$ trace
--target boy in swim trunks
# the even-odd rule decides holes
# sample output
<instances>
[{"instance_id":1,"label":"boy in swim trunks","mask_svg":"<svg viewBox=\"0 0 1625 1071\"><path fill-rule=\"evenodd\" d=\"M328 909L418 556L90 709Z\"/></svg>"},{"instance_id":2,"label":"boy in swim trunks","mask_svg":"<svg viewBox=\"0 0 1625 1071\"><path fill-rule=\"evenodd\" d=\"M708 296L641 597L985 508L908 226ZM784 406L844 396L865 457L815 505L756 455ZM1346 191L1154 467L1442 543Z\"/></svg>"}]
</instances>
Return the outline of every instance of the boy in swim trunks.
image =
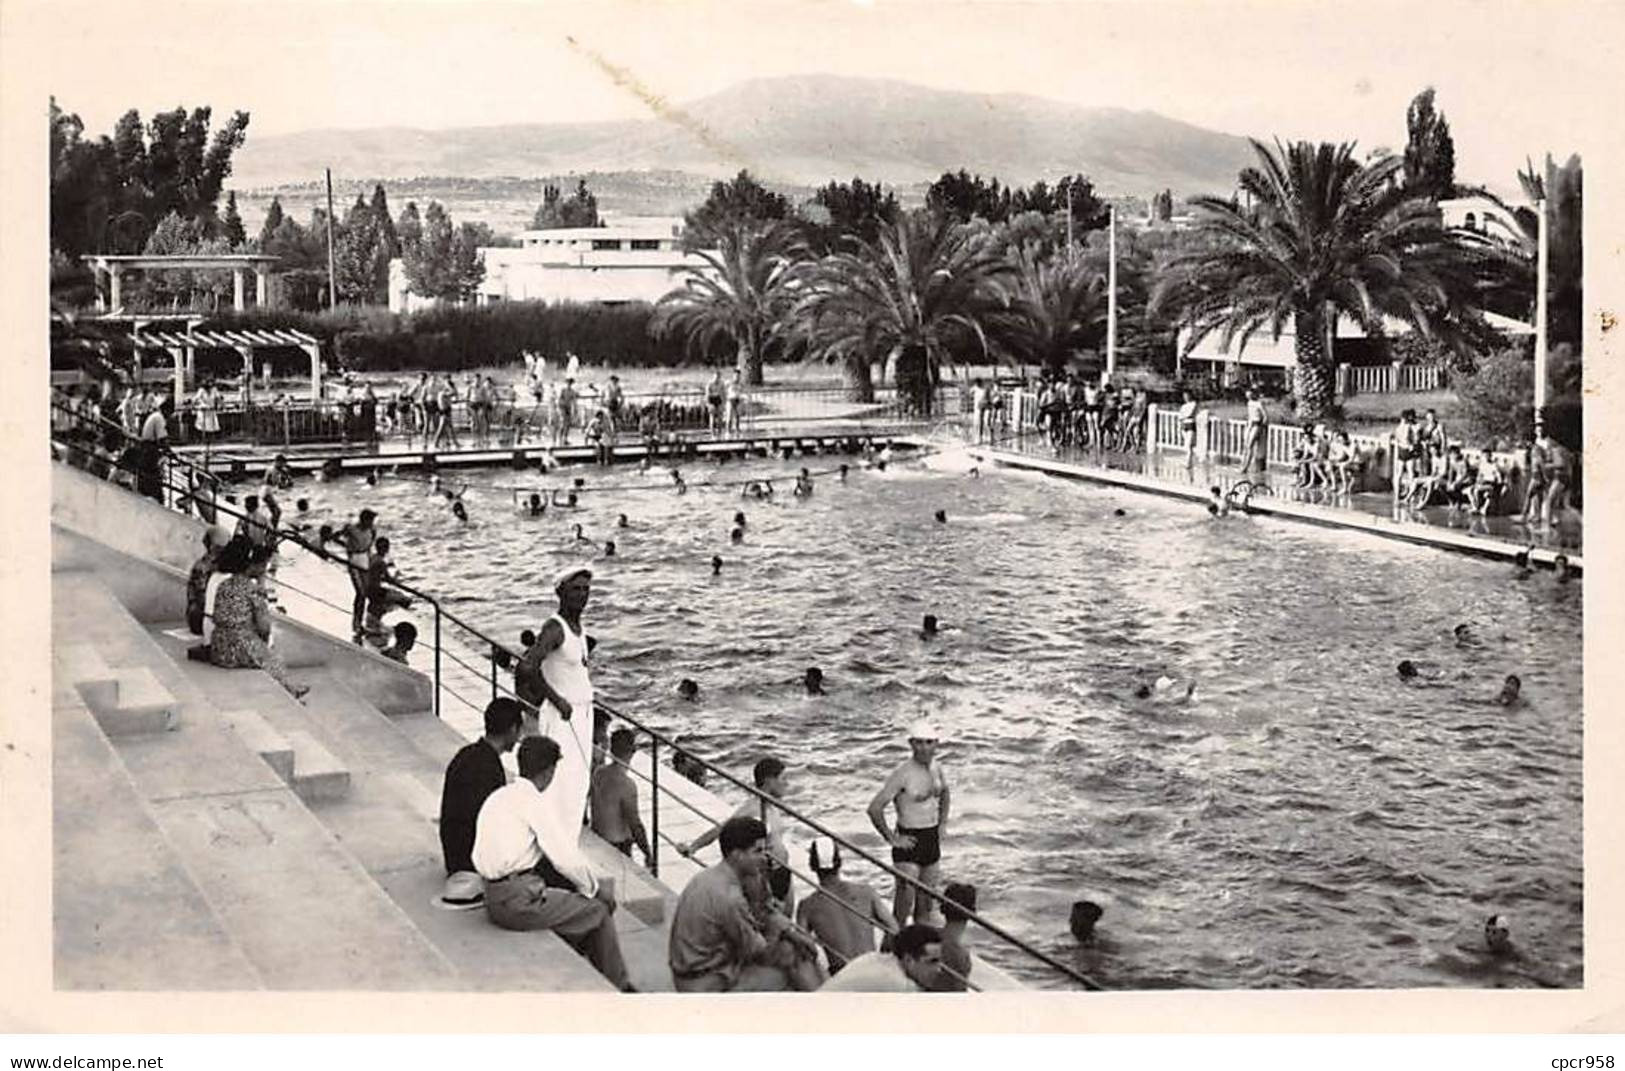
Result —
<instances>
[{"instance_id":1,"label":"boy in swim trunks","mask_svg":"<svg viewBox=\"0 0 1625 1071\"><path fill-rule=\"evenodd\" d=\"M634 845L642 853L646 866L651 862L652 854L646 831L639 812L637 787L627 772L627 766L635 750L635 737L632 729L620 728L610 734L609 747L613 762L598 767L592 774L589 795L592 830L626 856L631 857Z\"/></svg>"},{"instance_id":2,"label":"boy in swim trunks","mask_svg":"<svg viewBox=\"0 0 1625 1071\"><path fill-rule=\"evenodd\" d=\"M928 722L921 720L910 727L908 741L912 756L894 770L868 806L868 814L876 830L892 847L893 863L899 872L933 889L938 881L942 838L946 831L950 808L950 790L942 768L934 759L938 733ZM931 907L929 900L922 902L916 915L916 890L908 882L898 881L894 896L894 917L900 926L924 920ZM888 829L885 816L886 808L894 804L898 821L895 831Z\"/></svg>"}]
</instances>

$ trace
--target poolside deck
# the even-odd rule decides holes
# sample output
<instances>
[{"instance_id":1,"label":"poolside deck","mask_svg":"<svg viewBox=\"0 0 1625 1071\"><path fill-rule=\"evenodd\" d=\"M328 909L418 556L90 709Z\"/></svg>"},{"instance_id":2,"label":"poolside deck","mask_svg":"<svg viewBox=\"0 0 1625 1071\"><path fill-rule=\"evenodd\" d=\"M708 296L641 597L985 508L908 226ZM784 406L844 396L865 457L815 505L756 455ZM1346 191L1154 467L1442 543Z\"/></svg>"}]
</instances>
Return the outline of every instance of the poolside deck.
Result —
<instances>
[{"instance_id":1,"label":"poolside deck","mask_svg":"<svg viewBox=\"0 0 1625 1071\"><path fill-rule=\"evenodd\" d=\"M1264 475L1254 477L1255 489L1249 504L1255 512L1362 531L1394 539L1510 561L1521 551L1529 550L1531 564L1550 566L1558 553L1566 554L1573 572L1583 570L1580 514L1571 512L1549 528L1525 525L1515 516L1476 517L1438 505L1419 510L1395 505L1390 491L1338 495L1321 489L1294 488L1291 474L1274 467ZM1238 466L1213 463L1200 458L1188 469L1183 453L1121 454L1073 448L1057 448L1035 435L1003 440L994 445L967 445L971 453L984 461L1206 503L1212 486L1229 487L1246 476Z\"/></svg>"}]
</instances>

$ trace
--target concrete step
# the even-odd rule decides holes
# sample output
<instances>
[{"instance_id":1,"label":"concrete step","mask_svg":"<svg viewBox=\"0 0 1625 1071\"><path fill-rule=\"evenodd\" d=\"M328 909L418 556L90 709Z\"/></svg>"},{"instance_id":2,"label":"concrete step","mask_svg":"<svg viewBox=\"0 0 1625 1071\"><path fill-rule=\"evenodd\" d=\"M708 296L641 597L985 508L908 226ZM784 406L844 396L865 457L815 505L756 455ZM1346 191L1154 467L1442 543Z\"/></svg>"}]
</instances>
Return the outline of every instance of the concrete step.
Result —
<instances>
[{"instance_id":1,"label":"concrete step","mask_svg":"<svg viewBox=\"0 0 1625 1071\"><path fill-rule=\"evenodd\" d=\"M630 979L640 993L676 992L669 966L668 953L668 932L664 926L646 924L624 909L619 909L615 916L617 932Z\"/></svg>"},{"instance_id":2,"label":"concrete step","mask_svg":"<svg viewBox=\"0 0 1625 1071\"><path fill-rule=\"evenodd\" d=\"M221 716L222 722L236 734L246 746L259 755L278 775L285 782L292 784L295 766L295 753L293 747L283 735L272 727L256 712L246 709L222 711Z\"/></svg>"},{"instance_id":3,"label":"concrete step","mask_svg":"<svg viewBox=\"0 0 1625 1071\"><path fill-rule=\"evenodd\" d=\"M106 663L100 651L88 644L73 643L59 646L52 652L59 670L78 691L85 704L92 709L117 707L120 686L117 675Z\"/></svg>"},{"instance_id":4,"label":"concrete step","mask_svg":"<svg viewBox=\"0 0 1625 1071\"><path fill-rule=\"evenodd\" d=\"M66 990L247 990L264 988L260 977L196 884L154 820L111 745L83 704L71 699L53 708L52 761L53 942L55 987Z\"/></svg>"},{"instance_id":5,"label":"concrete step","mask_svg":"<svg viewBox=\"0 0 1625 1071\"><path fill-rule=\"evenodd\" d=\"M349 793L351 782L351 771L308 732L293 732L286 735L294 754L294 766L291 784L296 793L307 803L322 802L342 799Z\"/></svg>"},{"instance_id":6,"label":"concrete step","mask_svg":"<svg viewBox=\"0 0 1625 1071\"><path fill-rule=\"evenodd\" d=\"M667 900L675 901L675 897L648 874L642 866L589 830L583 829L579 845L597 877L614 879L616 899L620 909L631 913L647 924L657 926L667 917Z\"/></svg>"},{"instance_id":7,"label":"concrete step","mask_svg":"<svg viewBox=\"0 0 1625 1071\"><path fill-rule=\"evenodd\" d=\"M172 731L178 727L177 700L149 669L138 667L120 670L118 678L118 702L114 707L91 708L96 720L109 735L124 735Z\"/></svg>"},{"instance_id":8,"label":"concrete step","mask_svg":"<svg viewBox=\"0 0 1625 1071\"><path fill-rule=\"evenodd\" d=\"M292 679L311 686L301 705L264 674L189 663L185 668L198 687L224 700L249 701L269 728L287 740L295 754L293 785L311 812L457 973L457 987L494 991L608 991L613 988L561 938L552 932L512 934L493 927L482 910L451 912L436 904L445 876L436 822L443 765L432 762L385 716L322 666L291 672ZM319 754L332 770L344 770L345 792L330 792L304 782ZM155 627L153 637L162 647L180 643Z\"/></svg>"},{"instance_id":9,"label":"concrete step","mask_svg":"<svg viewBox=\"0 0 1625 1071\"><path fill-rule=\"evenodd\" d=\"M230 728L187 673L201 667L277 686L258 671L225 671L199 663L176 664L93 574L54 574L54 633L95 644L114 666L144 665L177 697L185 716L178 732L112 738L113 747L162 834L267 987L288 990L325 989L424 990L465 988L458 974L265 761Z\"/></svg>"}]
</instances>

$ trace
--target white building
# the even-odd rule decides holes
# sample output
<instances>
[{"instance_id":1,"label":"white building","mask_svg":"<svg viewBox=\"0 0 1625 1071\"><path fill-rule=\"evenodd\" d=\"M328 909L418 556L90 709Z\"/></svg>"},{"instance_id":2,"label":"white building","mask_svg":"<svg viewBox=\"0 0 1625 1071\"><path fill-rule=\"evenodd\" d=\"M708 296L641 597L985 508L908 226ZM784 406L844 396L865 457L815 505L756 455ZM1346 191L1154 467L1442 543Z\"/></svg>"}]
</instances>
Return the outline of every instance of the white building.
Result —
<instances>
[{"instance_id":1,"label":"white building","mask_svg":"<svg viewBox=\"0 0 1625 1071\"><path fill-rule=\"evenodd\" d=\"M478 251L486 270L475 299L479 306L501 301L530 301L598 303L654 302L682 283L686 266L704 267L703 259L681 249L682 219L671 217L626 217L596 227L521 231L519 247L483 247ZM389 297L391 311L414 311L434 303L410 292L401 260L391 262Z\"/></svg>"},{"instance_id":2,"label":"white building","mask_svg":"<svg viewBox=\"0 0 1625 1071\"><path fill-rule=\"evenodd\" d=\"M1437 204L1442 214L1444 226L1481 232L1503 237L1511 237L1520 233L1519 225L1502 206L1490 198L1478 195L1438 200ZM1520 201L1507 201L1506 205L1512 209L1532 209L1533 205Z\"/></svg>"}]
</instances>

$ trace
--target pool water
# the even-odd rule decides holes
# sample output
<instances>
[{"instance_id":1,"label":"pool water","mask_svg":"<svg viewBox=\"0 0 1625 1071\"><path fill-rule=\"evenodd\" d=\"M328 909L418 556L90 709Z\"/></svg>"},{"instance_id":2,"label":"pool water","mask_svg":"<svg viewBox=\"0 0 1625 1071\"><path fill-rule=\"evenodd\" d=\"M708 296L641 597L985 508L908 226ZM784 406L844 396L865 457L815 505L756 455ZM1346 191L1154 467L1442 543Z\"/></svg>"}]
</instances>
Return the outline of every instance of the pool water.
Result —
<instances>
[{"instance_id":1,"label":"pool water","mask_svg":"<svg viewBox=\"0 0 1625 1071\"><path fill-rule=\"evenodd\" d=\"M501 469L446 473L448 486L468 480L466 526L411 473L368 487L353 479L299 486L323 514L339 520L365 505L377 510L403 576L445 596L446 608L510 642L553 610L548 578L565 561L591 557L596 574L587 619L599 697L673 733L740 777L765 753L790 763L793 804L848 834L869 830L864 807L891 767L907 755L902 729L924 710L935 714L954 802L944 872L978 886L981 913L1114 989L1582 985L1581 751L1582 588L1543 574L1518 582L1510 567L1360 535L1263 518L1214 519L1192 504L1005 470L969 475L964 462L940 456L879 472L854 469L845 485L823 475L807 501L788 495L795 468L830 469L840 458L688 464L689 494L675 495L660 470L574 468L548 478ZM525 519L500 485L555 486L585 476L580 508ZM1064 986L1052 971L972 930L976 950L1036 986ZM1081 949L1066 930L1069 905L1082 897L1105 905L1096 946ZM1491 960L1482 951L1481 924L1492 911L1508 915L1518 956ZM1164 675L1197 684L1189 703L1136 700L1133 689ZM704 485L771 475L779 492L771 502L742 501L736 488ZM343 594L342 576L295 559L284 575ZM1507 673L1521 675L1524 697L1509 710L1493 702ZM823 668L828 695L805 698L799 681L808 665ZM701 683L701 702L679 701L674 686L685 675ZM1394 668L1405 657L1423 667L1420 683L1401 683ZM727 540L735 510L749 516L743 545ZM923 613L942 620L936 639L918 636ZM473 709L446 713L467 731L479 725ZM1458 647L1451 628L1468 623L1475 642ZM596 546L609 537L619 548L607 561ZM576 522L596 544L572 542Z\"/></svg>"}]
</instances>

